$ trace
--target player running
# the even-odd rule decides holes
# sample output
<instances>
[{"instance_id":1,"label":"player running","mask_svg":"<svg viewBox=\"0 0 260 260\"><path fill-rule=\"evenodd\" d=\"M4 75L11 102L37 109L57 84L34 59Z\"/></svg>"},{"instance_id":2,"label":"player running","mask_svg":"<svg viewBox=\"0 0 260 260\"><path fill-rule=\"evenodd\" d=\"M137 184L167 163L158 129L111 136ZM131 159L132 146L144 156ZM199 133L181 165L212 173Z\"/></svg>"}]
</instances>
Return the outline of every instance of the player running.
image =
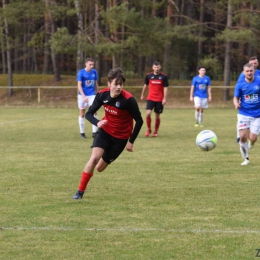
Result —
<instances>
[{"instance_id":1,"label":"player running","mask_svg":"<svg viewBox=\"0 0 260 260\"><path fill-rule=\"evenodd\" d=\"M73 199L82 199L83 196L88 183L93 175L95 167L98 172L102 172L112 162L121 154L125 147L128 152L133 152L133 144L139 133L143 123L143 120L137 103L134 97L128 92L122 89L125 77L121 68L111 69L108 75L108 87L98 92L91 107L89 109L85 116L88 121L98 127L92 146L93 148L91 157L84 168L77 192L73 197ZM93 116L102 105L105 111L105 115L102 120L99 120ZM135 122L135 126L133 121L133 119Z\"/></svg>"},{"instance_id":2,"label":"player running","mask_svg":"<svg viewBox=\"0 0 260 260\"><path fill-rule=\"evenodd\" d=\"M254 68L253 64L248 63L243 66L243 72L246 78L237 82L234 91L234 95L233 102L235 107L238 111L237 117L238 121L237 126L239 131L240 139L239 145L241 154L244 160L241 164L243 166L250 164L248 153L248 149L253 148L254 144L257 140L258 135L260 131L260 77L254 76Z\"/></svg>"}]
</instances>

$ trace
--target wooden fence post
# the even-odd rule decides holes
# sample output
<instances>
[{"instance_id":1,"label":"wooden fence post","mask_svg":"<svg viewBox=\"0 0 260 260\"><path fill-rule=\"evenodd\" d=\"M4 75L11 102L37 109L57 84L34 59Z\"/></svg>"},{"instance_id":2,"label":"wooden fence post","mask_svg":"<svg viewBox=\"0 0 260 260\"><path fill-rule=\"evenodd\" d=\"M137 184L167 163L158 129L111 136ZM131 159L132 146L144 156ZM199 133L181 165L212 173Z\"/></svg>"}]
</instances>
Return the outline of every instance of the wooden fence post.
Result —
<instances>
[{"instance_id":1,"label":"wooden fence post","mask_svg":"<svg viewBox=\"0 0 260 260\"><path fill-rule=\"evenodd\" d=\"M40 103L40 87L38 87L38 103Z\"/></svg>"}]
</instances>

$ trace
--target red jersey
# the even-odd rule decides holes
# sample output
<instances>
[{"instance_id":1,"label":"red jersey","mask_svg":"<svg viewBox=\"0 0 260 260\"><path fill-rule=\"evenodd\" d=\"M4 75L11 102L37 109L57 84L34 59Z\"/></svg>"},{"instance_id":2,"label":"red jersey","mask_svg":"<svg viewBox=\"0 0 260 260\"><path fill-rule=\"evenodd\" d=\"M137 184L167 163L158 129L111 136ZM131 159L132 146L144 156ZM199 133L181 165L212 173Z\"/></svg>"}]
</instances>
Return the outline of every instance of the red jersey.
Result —
<instances>
[{"instance_id":1,"label":"red jersey","mask_svg":"<svg viewBox=\"0 0 260 260\"><path fill-rule=\"evenodd\" d=\"M95 98L86 115L86 119L90 121L92 124L97 125L98 121L93 115L102 106L104 107L105 115L102 119L107 120L107 124L101 128L112 136L119 139L127 139L130 137L129 142L133 143L137 136L141 128L143 121L138 105L134 97L128 92L124 90L121 91L120 95L114 98L110 97L110 88L105 88L97 93ZM133 132L133 119L136 122L135 127Z\"/></svg>"},{"instance_id":2,"label":"red jersey","mask_svg":"<svg viewBox=\"0 0 260 260\"><path fill-rule=\"evenodd\" d=\"M147 74L145 78L145 83L148 87L149 85L149 90L147 98L147 100L149 100L157 102L162 102L162 101L164 97L164 87L168 87L169 86L168 82L168 78L167 75L161 72L157 75L156 75L152 72L151 72Z\"/></svg>"}]
</instances>

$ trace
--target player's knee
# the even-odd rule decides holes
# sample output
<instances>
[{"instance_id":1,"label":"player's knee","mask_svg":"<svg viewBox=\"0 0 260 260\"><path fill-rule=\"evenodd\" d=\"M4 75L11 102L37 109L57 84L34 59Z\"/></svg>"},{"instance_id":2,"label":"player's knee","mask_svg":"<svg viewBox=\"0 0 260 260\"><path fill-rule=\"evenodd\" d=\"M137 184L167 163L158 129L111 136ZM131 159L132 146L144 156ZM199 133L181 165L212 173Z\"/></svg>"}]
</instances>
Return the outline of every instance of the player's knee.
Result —
<instances>
[{"instance_id":1,"label":"player's knee","mask_svg":"<svg viewBox=\"0 0 260 260\"><path fill-rule=\"evenodd\" d=\"M101 158L96 166L96 170L99 172L101 172L105 170L108 164Z\"/></svg>"},{"instance_id":2,"label":"player's knee","mask_svg":"<svg viewBox=\"0 0 260 260\"><path fill-rule=\"evenodd\" d=\"M97 172L101 172L105 169L102 169L100 166L96 166L96 167Z\"/></svg>"},{"instance_id":3,"label":"player's knee","mask_svg":"<svg viewBox=\"0 0 260 260\"><path fill-rule=\"evenodd\" d=\"M96 157L94 157L92 156L89 161L88 163L92 166L90 167L94 167L93 168L97 166L98 163L100 158Z\"/></svg>"},{"instance_id":4,"label":"player's knee","mask_svg":"<svg viewBox=\"0 0 260 260\"><path fill-rule=\"evenodd\" d=\"M250 137L249 140L254 143L255 142L257 141L257 136L253 136L255 137Z\"/></svg>"},{"instance_id":5,"label":"player's knee","mask_svg":"<svg viewBox=\"0 0 260 260\"><path fill-rule=\"evenodd\" d=\"M240 140L242 143L247 142L247 135L241 135L240 138Z\"/></svg>"},{"instance_id":6,"label":"player's knee","mask_svg":"<svg viewBox=\"0 0 260 260\"><path fill-rule=\"evenodd\" d=\"M97 165L96 168L97 171L100 172L104 171L106 167L107 166L101 165Z\"/></svg>"}]
</instances>

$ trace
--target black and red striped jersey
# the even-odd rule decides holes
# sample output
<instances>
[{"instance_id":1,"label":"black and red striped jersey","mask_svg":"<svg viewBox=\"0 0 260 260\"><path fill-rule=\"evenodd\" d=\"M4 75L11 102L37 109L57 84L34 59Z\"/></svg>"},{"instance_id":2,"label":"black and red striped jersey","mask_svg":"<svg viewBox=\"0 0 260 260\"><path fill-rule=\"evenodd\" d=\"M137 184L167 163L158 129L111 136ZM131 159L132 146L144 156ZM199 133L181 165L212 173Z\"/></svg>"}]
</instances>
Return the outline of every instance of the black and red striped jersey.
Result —
<instances>
[{"instance_id":1,"label":"black and red striped jersey","mask_svg":"<svg viewBox=\"0 0 260 260\"><path fill-rule=\"evenodd\" d=\"M151 72L147 74L145 78L145 83L148 87L149 85L149 91L147 96L147 100L155 101L156 102L160 102L163 100L164 96L164 87L168 87L169 86L168 82L168 78L167 75L161 72L158 74L157 75L152 72Z\"/></svg>"},{"instance_id":2,"label":"black and red striped jersey","mask_svg":"<svg viewBox=\"0 0 260 260\"><path fill-rule=\"evenodd\" d=\"M97 93L92 105L90 106L88 111L85 116L86 119L96 126L99 120L94 117L94 115L102 105L104 108L105 114L102 120L107 120L107 123L102 129L112 136L119 139L129 139L130 142L133 143L137 136L142 126L143 122L142 116L137 103L134 97L128 92L124 90L121 91L120 95L114 98L110 97L110 88L105 88ZM135 122L135 126L133 131L133 119Z\"/></svg>"}]
</instances>

